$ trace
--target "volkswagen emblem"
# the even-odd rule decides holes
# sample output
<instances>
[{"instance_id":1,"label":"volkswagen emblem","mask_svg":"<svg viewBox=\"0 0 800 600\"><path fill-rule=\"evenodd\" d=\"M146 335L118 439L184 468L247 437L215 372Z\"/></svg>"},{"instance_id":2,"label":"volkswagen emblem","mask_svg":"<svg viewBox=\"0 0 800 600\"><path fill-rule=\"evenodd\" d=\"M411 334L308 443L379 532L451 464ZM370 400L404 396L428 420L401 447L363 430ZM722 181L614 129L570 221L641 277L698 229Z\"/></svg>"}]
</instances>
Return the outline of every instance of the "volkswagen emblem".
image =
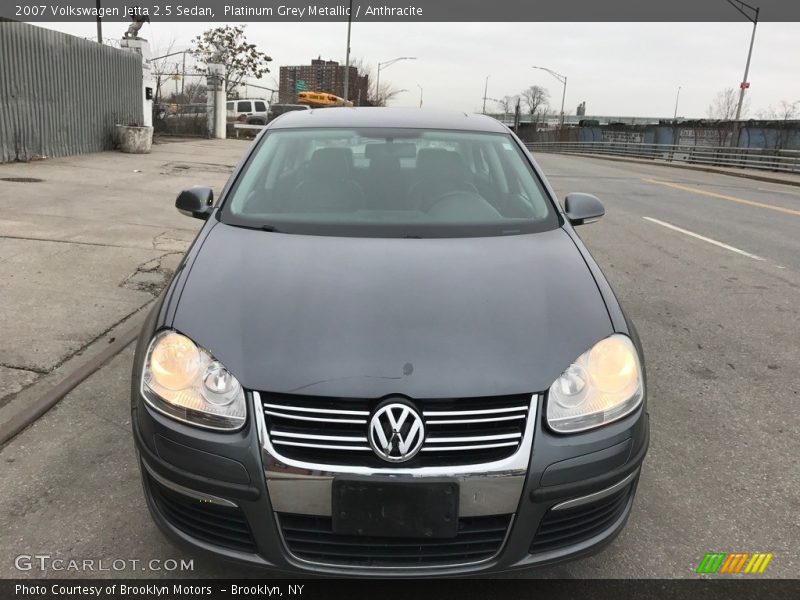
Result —
<instances>
[{"instance_id":1,"label":"volkswagen emblem","mask_svg":"<svg viewBox=\"0 0 800 600\"><path fill-rule=\"evenodd\" d=\"M398 463L408 461L418 453L422 446L425 435L423 420L419 413L411 406L407 404L395 402L383 405L373 414L368 427L368 439L373 450L379 457L388 462Z\"/></svg>"}]
</instances>

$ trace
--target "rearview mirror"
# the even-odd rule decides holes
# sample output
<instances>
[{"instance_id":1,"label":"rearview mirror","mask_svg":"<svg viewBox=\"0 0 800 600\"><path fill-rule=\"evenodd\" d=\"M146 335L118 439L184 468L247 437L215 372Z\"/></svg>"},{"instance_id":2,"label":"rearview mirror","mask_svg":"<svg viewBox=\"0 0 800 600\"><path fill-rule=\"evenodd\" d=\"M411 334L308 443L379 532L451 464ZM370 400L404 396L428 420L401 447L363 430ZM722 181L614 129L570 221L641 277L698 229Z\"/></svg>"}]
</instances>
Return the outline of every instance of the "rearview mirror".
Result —
<instances>
[{"instance_id":1,"label":"rearview mirror","mask_svg":"<svg viewBox=\"0 0 800 600\"><path fill-rule=\"evenodd\" d=\"M206 220L213 210L213 192L211 188L202 186L195 186L182 191L178 196L176 200L175 205L179 212L188 216L201 219Z\"/></svg>"},{"instance_id":2,"label":"rearview mirror","mask_svg":"<svg viewBox=\"0 0 800 600\"><path fill-rule=\"evenodd\" d=\"M605 211L603 204L596 196L585 193L571 193L565 197L564 206L566 215L571 224L574 226L596 222L604 215Z\"/></svg>"}]
</instances>

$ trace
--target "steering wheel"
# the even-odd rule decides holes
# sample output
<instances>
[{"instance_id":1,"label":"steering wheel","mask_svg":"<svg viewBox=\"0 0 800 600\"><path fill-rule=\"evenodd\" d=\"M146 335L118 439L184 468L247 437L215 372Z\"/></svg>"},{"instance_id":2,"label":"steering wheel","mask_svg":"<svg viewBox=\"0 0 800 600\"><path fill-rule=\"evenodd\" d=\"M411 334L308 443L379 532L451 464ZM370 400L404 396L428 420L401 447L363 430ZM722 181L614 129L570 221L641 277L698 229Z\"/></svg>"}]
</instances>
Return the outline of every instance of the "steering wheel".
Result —
<instances>
[{"instance_id":1,"label":"steering wheel","mask_svg":"<svg viewBox=\"0 0 800 600\"><path fill-rule=\"evenodd\" d=\"M465 187L469 187L471 189L451 190L434 197L423 200L418 207L420 211L428 212L438 204L447 199L455 197L462 197L466 196L471 197L476 197L483 201L483 196L480 194L475 186L470 183L466 183Z\"/></svg>"}]
</instances>

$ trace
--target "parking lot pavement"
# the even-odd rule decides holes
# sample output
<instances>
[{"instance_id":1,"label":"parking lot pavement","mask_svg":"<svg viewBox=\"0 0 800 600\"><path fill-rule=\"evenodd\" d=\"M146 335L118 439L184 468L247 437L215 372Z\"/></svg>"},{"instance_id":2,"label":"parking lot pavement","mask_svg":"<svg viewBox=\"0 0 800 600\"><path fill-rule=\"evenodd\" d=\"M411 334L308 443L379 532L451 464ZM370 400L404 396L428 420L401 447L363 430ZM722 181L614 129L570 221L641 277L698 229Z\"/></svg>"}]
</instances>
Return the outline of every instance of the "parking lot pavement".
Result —
<instances>
[{"instance_id":1,"label":"parking lot pavement","mask_svg":"<svg viewBox=\"0 0 800 600\"><path fill-rule=\"evenodd\" d=\"M506 577L692 577L705 552L770 552L775 555L763 577L795 577L800 568L798 500L800 443L797 439L800 347L797 343L800 279L797 227L800 217L768 207L800 208L800 199L779 186L709 174L676 170L651 172L647 167L546 154L538 158L560 196L569 191L596 192L605 202L608 214L599 222L579 230L641 334L647 361L651 443L631 518L618 540L596 557L547 569L515 571ZM131 347L86 381L35 424L0 450L4 477L0 490L0 576L90 576L94 573L15 571L14 556L39 553L79 559L179 559L189 556L167 544L150 521L140 489L130 431L128 404ZM196 556L191 573L127 570L127 576L275 576Z\"/></svg>"},{"instance_id":2,"label":"parking lot pavement","mask_svg":"<svg viewBox=\"0 0 800 600\"><path fill-rule=\"evenodd\" d=\"M0 410L12 400L16 394L54 370L152 300L164 285L201 223L179 215L172 205L178 192L189 185L209 184L219 191L247 145L243 141L192 141L154 145L151 155L135 155L109 152L35 162L0 164L0 295L3 299L0 328Z\"/></svg>"},{"instance_id":3,"label":"parking lot pavement","mask_svg":"<svg viewBox=\"0 0 800 600\"><path fill-rule=\"evenodd\" d=\"M133 353L133 344L65 398L53 409L0 450L3 478L0 488L0 577L165 577L247 577L254 573L196 558L194 571L149 571L150 560L160 560L158 567L170 559L194 558L173 548L150 521L140 484L130 426L130 369ZM14 566L17 555L44 555L59 558L94 561L99 570L101 558L109 569L113 560L126 560L125 570L79 572L75 571L18 571Z\"/></svg>"}]
</instances>

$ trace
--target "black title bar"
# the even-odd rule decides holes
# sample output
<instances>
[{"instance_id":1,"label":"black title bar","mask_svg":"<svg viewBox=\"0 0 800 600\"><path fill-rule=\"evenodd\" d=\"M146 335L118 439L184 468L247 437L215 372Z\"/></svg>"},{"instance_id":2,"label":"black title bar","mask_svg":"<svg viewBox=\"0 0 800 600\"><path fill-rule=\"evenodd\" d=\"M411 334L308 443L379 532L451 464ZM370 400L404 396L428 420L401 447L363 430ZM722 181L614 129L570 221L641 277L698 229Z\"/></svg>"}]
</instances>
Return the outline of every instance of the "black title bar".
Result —
<instances>
[{"instance_id":1,"label":"black title bar","mask_svg":"<svg viewBox=\"0 0 800 600\"><path fill-rule=\"evenodd\" d=\"M367 22L689 22L736 22L746 20L727 0L382 0L376 1L352 0L352 20ZM287 0L170 0L156 2L133 0L100 0L99 7L97 0L1 0L0 5L0 18L34 22L94 21L99 16L108 21L130 21L133 16L146 17L155 22L331 22L348 20L350 0L317 1ZM750 0L760 7L759 20L791 22L800 21L800 3L796 0Z\"/></svg>"}]
</instances>

